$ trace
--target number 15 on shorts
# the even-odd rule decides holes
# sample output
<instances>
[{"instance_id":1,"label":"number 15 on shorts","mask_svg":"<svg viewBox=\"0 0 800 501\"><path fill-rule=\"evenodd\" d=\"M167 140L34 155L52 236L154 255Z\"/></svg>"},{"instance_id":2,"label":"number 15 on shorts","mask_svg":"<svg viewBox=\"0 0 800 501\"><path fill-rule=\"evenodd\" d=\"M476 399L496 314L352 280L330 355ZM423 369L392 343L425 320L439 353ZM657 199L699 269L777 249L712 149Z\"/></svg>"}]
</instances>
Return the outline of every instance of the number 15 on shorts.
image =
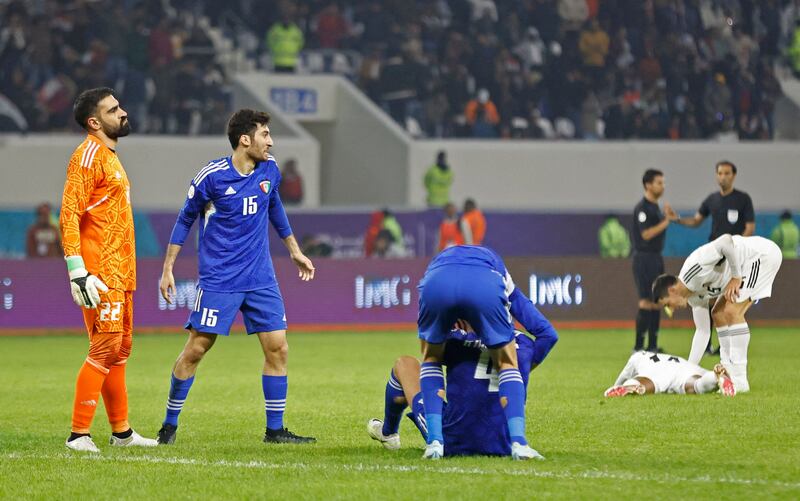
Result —
<instances>
[{"instance_id":1,"label":"number 15 on shorts","mask_svg":"<svg viewBox=\"0 0 800 501\"><path fill-rule=\"evenodd\" d=\"M219 311L218 309L203 308L201 320L201 325L209 327L215 327L217 323L217 316L216 316Z\"/></svg>"}]
</instances>

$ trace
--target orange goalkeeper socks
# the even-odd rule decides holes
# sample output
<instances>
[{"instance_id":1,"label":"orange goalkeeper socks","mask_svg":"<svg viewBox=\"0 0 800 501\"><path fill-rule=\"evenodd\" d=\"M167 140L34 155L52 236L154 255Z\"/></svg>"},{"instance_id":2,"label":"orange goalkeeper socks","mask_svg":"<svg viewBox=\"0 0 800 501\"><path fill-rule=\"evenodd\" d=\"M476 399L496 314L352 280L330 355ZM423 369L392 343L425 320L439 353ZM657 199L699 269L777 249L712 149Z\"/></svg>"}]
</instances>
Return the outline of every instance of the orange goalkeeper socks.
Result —
<instances>
[{"instance_id":1,"label":"orange goalkeeper socks","mask_svg":"<svg viewBox=\"0 0 800 501\"><path fill-rule=\"evenodd\" d=\"M94 417L100 395L108 370L103 367L99 364L88 357L79 371L76 385L72 421L72 432L77 433L88 433Z\"/></svg>"},{"instance_id":2,"label":"orange goalkeeper socks","mask_svg":"<svg viewBox=\"0 0 800 501\"><path fill-rule=\"evenodd\" d=\"M128 421L128 401L125 372L126 364L123 363L119 365L113 365L106 377L102 387L102 395L112 432L117 433L124 432L130 428Z\"/></svg>"}]
</instances>

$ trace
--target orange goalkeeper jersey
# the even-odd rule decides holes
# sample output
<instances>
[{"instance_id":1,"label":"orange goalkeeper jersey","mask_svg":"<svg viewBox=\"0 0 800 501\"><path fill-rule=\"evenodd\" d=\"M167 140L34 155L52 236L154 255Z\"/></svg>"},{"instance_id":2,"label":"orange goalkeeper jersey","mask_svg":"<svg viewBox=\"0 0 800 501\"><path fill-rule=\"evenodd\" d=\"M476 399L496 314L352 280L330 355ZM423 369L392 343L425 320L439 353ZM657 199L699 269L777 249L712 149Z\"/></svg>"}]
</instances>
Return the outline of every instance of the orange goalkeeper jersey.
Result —
<instances>
[{"instance_id":1,"label":"orange goalkeeper jersey","mask_svg":"<svg viewBox=\"0 0 800 501\"><path fill-rule=\"evenodd\" d=\"M97 276L110 288L129 291L135 290L136 278L135 245L133 216L130 201L130 185L125 171L115 152L107 147L97 137L89 136L78 146L70 158L63 194L60 221L64 254L68 256L82 256L88 271Z\"/></svg>"}]
</instances>

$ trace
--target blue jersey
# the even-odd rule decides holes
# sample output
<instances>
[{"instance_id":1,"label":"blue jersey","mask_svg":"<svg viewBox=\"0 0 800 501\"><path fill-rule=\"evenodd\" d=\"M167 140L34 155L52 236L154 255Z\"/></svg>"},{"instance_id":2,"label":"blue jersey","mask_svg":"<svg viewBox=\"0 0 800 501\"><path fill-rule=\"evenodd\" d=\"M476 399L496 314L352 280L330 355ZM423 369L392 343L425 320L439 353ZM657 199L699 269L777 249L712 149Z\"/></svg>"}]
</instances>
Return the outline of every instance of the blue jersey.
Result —
<instances>
[{"instance_id":1,"label":"blue jersey","mask_svg":"<svg viewBox=\"0 0 800 501\"><path fill-rule=\"evenodd\" d=\"M486 455L509 455L511 451L509 434L505 416L499 397L498 371L492 364L488 349L481 343L476 334L453 330L445 347L446 385L447 402L443 415L443 431L445 442L445 452L448 456L477 454ZM526 390L536 350L534 341L525 334L517 332L515 338L519 368Z\"/></svg>"},{"instance_id":2,"label":"blue jersey","mask_svg":"<svg viewBox=\"0 0 800 501\"><path fill-rule=\"evenodd\" d=\"M281 176L274 158L270 155L267 161L258 163L249 175L244 176L234 168L230 157L214 160L201 170L191 182L185 203L179 214L171 236L170 243L182 246L193 223L199 217L199 266L200 287L205 290L220 292L246 292L275 286L277 282L269 250L268 219L282 240L290 235L292 231L278 193Z\"/></svg>"}]
</instances>

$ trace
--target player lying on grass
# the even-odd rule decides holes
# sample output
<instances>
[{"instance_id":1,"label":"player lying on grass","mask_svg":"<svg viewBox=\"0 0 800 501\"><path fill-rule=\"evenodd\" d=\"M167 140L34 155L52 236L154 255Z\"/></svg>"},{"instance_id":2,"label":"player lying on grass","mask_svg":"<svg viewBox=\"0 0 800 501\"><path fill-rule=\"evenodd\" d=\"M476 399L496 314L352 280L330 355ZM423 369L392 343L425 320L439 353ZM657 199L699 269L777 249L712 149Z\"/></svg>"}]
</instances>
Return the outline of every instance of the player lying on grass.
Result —
<instances>
[{"instance_id":1,"label":"player lying on grass","mask_svg":"<svg viewBox=\"0 0 800 501\"><path fill-rule=\"evenodd\" d=\"M447 456L466 455L511 455L512 445L503 408L504 400L500 397L498 372L492 363L488 349L467 325L468 330L454 329L449 333L445 346L444 363L446 369L446 402L444 406L442 424ZM420 362L412 356L402 356L394 363L385 392L384 420L373 418L366 425L370 436L392 450L400 448L399 424L407 405L412 409L407 415L416 425L427 442L427 424L419 381ZM515 345L521 375L527 390L530 371L541 363L557 340L556 332L545 318L540 315L534 331L535 341L520 331L515 331ZM544 459L537 451L533 458Z\"/></svg>"},{"instance_id":2,"label":"player lying on grass","mask_svg":"<svg viewBox=\"0 0 800 501\"><path fill-rule=\"evenodd\" d=\"M712 371L707 370L680 357L644 351L633 353L612 387L605 391L604 396L609 397L619 397L629 395L640 395L662 393L685 394L701 394L713 392L719 389L723 395L733 397L736 391L733 383L726 370L721 364L717 364Z\"/></svg>"},{"instance_id":3,"label":"player lying on grass","mask_svg":"<svg viewBox=\"0 0 800 501\"><path fill-rule=\"evenodd\" d=\"M730 374L738 393L749 391L749 383L747 377L747 353L751 332L744 316L754 302L771 296L773 282L782 262L782 252L775 243L760 237L744 237L725 234L693 251L684 263L679 276L661 275L653 282L653 297L660 305L671 309L691 306L696 328L688 361L698 364L710 337L710 321L707 311L709 305L713 304L712 315L720 343L720 358L723 365Z\"/></svg>"}]
</instances>

